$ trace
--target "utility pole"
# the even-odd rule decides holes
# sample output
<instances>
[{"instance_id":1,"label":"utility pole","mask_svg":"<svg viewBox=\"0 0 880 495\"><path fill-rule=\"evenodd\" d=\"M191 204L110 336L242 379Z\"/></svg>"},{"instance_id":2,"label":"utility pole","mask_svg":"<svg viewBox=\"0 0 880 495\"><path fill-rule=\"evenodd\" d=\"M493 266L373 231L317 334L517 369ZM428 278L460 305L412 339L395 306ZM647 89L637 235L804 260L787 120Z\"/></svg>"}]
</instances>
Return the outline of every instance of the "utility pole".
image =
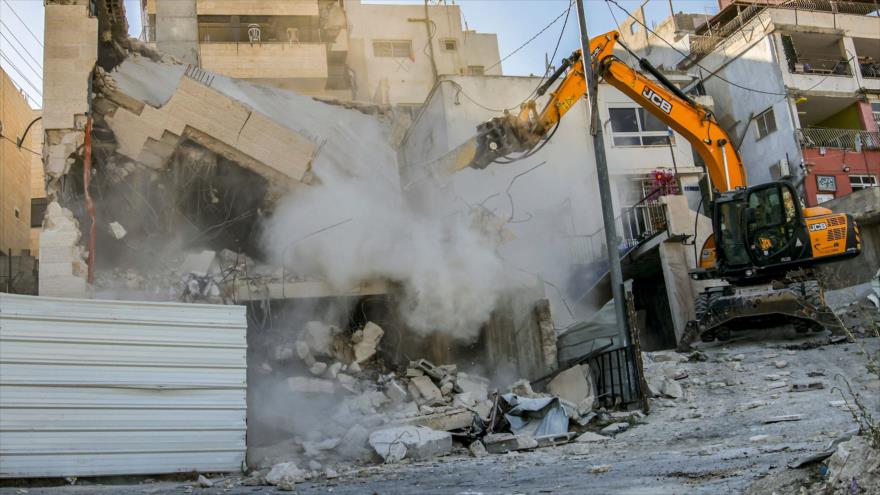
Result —
<instances>
[{"instance_id":1,"label":"utility pole","mask_svg":"<svg viewBox=\"0 0 880 495\"><path fill-rule=\"evenodd\" d=\"M608 253L610 281L614 303L619 342L622 347L627 346L629 342L626 321L626 312L623 288L622 272L620 263L619 242L616 230L612 196L604 144L603 128L599 123L597 104L598 78L593 72L591 61L590 42L586 24L583 0L576 0L577 13L579 22L583 64L589 100L587 112L596 160L599 190L601 203L606 245Z\"/></svg>"}]
</instances>

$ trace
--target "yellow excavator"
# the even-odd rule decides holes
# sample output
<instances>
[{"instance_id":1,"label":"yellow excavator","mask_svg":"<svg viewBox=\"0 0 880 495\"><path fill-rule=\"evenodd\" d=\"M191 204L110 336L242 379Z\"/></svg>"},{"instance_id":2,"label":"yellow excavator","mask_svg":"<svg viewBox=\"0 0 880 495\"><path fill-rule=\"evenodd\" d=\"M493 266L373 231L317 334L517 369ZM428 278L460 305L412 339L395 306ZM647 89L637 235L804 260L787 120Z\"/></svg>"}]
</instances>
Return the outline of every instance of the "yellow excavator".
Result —
<instances>
[{"instance_id":1,"label":"yellow excavator","mask_svg":"<svg viewBox=\"0 0 880 495\"><path fill-rule=\"evenodd\" d=\"M728 134L716 121L711 111L680 90L646 60L630 52L639 62L639 66L656 79L650 79L615 56L612 49L619 43L619 32L613 31L591 39L589 47L593 73L622 92L690 142L705 164L708 172L710 198L708 210L712 218L713 232L704 243L691 277L700 280L723 280L728 283L705 289L695 301L695 319L689 322L679 345L684 348L699 336L704 341L727 340L733 328L750 328L791 323L799 333L837 328L841 323L825 303L823 290L812 270L815 265L858 255L861 251L860 233L852 216L820 207L803 207L792 184L781 180L748 187L745 168ZM479 125L476 136L433 165L434 172L451 173L468 167L482 169L493 163L509 163L535 153L553 134L561 119L585 94L587 86L581 50L562 61L559 68L536 90L537 97L543 96L558 81L543 109L539 113L534 99L524 102L518 114L507 113Z\"/></svg>"}]
</instances>

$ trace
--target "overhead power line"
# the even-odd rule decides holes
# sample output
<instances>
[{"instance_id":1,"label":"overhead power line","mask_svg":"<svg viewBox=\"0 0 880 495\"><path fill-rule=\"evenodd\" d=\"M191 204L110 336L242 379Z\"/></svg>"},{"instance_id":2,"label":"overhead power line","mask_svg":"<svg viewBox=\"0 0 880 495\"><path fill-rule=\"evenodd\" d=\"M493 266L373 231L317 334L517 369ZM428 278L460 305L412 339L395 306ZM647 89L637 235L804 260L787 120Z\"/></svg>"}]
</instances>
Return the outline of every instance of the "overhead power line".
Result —
<instances>
[{"instance_id":1,"label":"overhead power line","mask_svg":"<svg viewBox=\"0 0 880 495\"><path fill-rule=\"evenodd\" d=\"M568 8L563 11L554 19L537 33L521 45L511 52L487 68L486 67L485 72L497 66L518 52L523 48L532 42L545 32L569 12L572 3L570 0Z\"/></svg>"},{"instance_id":2,"label":"overhead power line","mask_svg":"<svg viewBox=\"0 0 880 495\"><path fill-rule=\"evenodd\" d=\"M25 52L28 56L36 65L42 69L42 65L30 52L21 42L18 38L13 37L13 38ZM5 27L10 33L11 30L0 18L0 26Z\"/></svg>"},{"instance_id":3,"label":"overhead power line","mask_svg":"<svg viewBox=\"0 0 880 495\"><path fill-rule=\"evenodd\" d=\"M685 53L655 32L639 19L631 14L628 10L623 7L615 0L604 0L613 4L628 16L647 30L647 31L655 36L685 58L690 58L689 54ZM762 94L778 96L788 96L788 93L783 93L767 91L752 88L735 83L719 75L715 72L711 71L694 60L693 64L709 73L709 77L715 77L735 87L749 91ZM705 81L705 78L700 79Z\"/></svg>"},{"instance_id":4,"label":"overhead power line","mask_svg":"<svg viewBox=\"0 0 880 495\"><path fill-rule=\"evenodd\" d=\"M13 14L21 23L25 28L37 42L43 48L43 43L31 30L25 21L20 17L16 11L9 2L8 0L2 0L8 7Z\"/></svg>"},{"instance_id":5,"label":"overhead power line","mask_svg":"<svg viewBox=\"0 0 880 495\"><path fill-rule=\"evenodd\" d=\"M0 57L7 62L12 69L32 87L41 98L42 94L38 86L33 83L27 76L23 74L13 62L9 60L7 56L0 51Z\"/></svg>"},{"instance_id":6,"label":"overhead power line","mask_svg":"<svg viewBox=\"0 0 880 495\"><path fill-rule=\"evenodd\" d=\"M0 32L0 36L10 44L10 48L17 54L28 68L30 68L39 79L42 79L42 72L34 68L28 61L25 57L9 40L6 35Z\"/></svg>"}]
</instances>

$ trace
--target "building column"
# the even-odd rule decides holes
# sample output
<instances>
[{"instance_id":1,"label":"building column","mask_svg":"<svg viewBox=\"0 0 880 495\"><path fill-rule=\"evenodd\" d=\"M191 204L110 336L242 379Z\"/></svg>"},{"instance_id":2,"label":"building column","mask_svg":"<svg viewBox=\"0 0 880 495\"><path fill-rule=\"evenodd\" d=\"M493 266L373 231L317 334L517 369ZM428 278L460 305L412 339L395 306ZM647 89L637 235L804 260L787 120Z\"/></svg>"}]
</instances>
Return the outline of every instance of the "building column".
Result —
<instances>
[{"instance_id":1,"label":"building column","mask_svg":"<svg viewBox=\"0 0 880 495\"><path fill-rule=\"evenodd\" d=\"M39 294L43 296L88 297L91 292L86 280L86 266L80 231L72 212L58 204L58 190L62 177L67 174L85 137L85 128L89 106L89 83L97 59L98 45L98 20L90 14L88 0L51 0L45 7L44 71L43 90L44 168L47 180L47 196L50 201L40 234L39 247L41 257L39 273Z\"/></svg>"},{"instance_id":2,"label":"building column","mask_svg":"<svg viewBox=\"0 0 880 495\"><path fill-rule=\"evenodd\" d=\"M178 59L184 63L199 66L197 0L156 0L156 35L157 49Z\"/></svg>"}]
</instances>

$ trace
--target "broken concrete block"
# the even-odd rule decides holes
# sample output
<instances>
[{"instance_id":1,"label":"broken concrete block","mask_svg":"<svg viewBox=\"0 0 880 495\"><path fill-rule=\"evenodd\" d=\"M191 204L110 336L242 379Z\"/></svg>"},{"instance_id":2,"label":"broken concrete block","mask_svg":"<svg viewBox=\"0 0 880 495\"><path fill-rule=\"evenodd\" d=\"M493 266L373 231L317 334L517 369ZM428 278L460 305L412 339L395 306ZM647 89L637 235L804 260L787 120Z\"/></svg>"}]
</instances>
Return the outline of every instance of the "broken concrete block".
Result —
<instances>
[{"instance_id":1,"label":"broken concrete block","mask_svg":"<svg viewBox=\"0 0 880 495\"><path fill-rule=\"evenodd\" d=\"M274 352L274 356L276 361L285 361L292 358L295 353L294 348L288 346L279 347L275 348Z\"/></svg>"},{"instance_id":2,"label":"broken concrete block","mask_svg":"<svg viewBox=\"0 0 880 495\"><path fill-rule=\"evenodd\" d=\"M345 458L354 459L363 458L367 452L366 447L369 436L369 432L361 424L355 424L344 435L336 448L337 452Z\"/></svg>"},{"instance_id":3,"label":"broken concrete block","mask_svg":"<svg viewBox=\"0 0 880 495\"><path fill-rule=\"evenodd\" d=\"M405 402L408 395L406 390L400 383L393 379L385 384L387 396L396 404Z\"/></svg>"},{"instance_id":4,"label":"broken concrete block","mask_svg":"<svg viewBox=\"0 0 880 495\"><path fill-rule=\"evenodd\" d=\"M581 435L577 437L574 441L580 443L586 443L601 442L609 440L609 437L590 432L586 432Z\"/></svg>"},{"instance_id":5,"label":"broken concrete block","mask_svg":"<svg viewBox=\"0 0 880 495\"><path fill-rule=\"evenodd\" d=\"M440 387L440 391L443 396L449 395L452 391L454 387L454 384L450 382L446 382Z\"/></svg>"},{"instance_id":6,"label":"broken concrete block","mask_svg":"<svg viewBox=\"0 0 880 495\"><path fill-rule=\"evenodd\" d=\"M123 226L118 222L115 221L108 224L111 235L116 239L119 240L125 237L127 233Z\"/></svg>"},{"instance_id":7,"label":"broken concrete block","mask_svg":"<svg viewBox=\"0 0 880 495\"><path fill-rule=\"evenodd\" d=\"M589 368L581 365L576 365L560 373L549 382L547 386L547 391L551 394L576 405L577 411L581 414L586 414L592 410L595 400L592 383L586 378L590 375Z\"/></svg>"},{"instance_id":8,"label":"broken concrete block","mask_svg":"<svg viewBox=\"0 0 880 495\"><path fill-rule=\"evenodd\" d=\"M322 362L317 362L309 368L309 372L316 376L320 376L325 372L327 368L327 364Z\"/></svg>"},{"instance_id":9,"label":"broken concrete block","mask_svg":"<svg viewBox=\"0 0 880 495\"><path fill-rule=\"evenodd\" d=\"M486 448L481 441L477 440L469 444L468 448L471 454L472 455L477 458L481 458L486 456L489 454Z\"/></svg>"},{"instance_id":10,"label":"broken concrete block","mask_svg":"<svg viewBox=\"0 0 880 495\"><path fill-rule=\"evenodd\" d=\"M309 469L313 471L317 471L321 470L323 466L317 461L315 460L310 460L308 466L309 464Z\"/></svg>"},{"instance_id":11,"label":"broken concrete block","mask_svg":"<svg viewBox=\"0 0 880 495\"><path fill-rule=\"evenodd\" d=\"M415 362L411 363L410 362L410 366L419 369L436 381L442 380L447 374L445 370L435 365L429 361L425 359L421 359Z\"/></svg>"},{"instance_id":12,"label":"broken concrete block","mask_svg":"<svg viewBox=\"0 0 880 495\"><path fill-rule=\"evenodd\" d=\"M287 383L290 390L295 393L333 394L335 391L335 383L329 380L315 378L301 377L292 377L287 379Z\"/></svg>"},{"instance_id":13,"label":"broken concrete block","mask_svg":"<svg viewBox=\"0 0 880 495\"><path fill-rule=\"evenodd\" d=\"M360 364L364 363L375 355L377 347L384 334L384 330L373 322L368 322L362 330L363 337L361 341L356 343L353 348L355 357L354 362Z\"/></svg>"},{"instance_id":14,"label":"broken concrete block","mask_svg":"<svg viewBox=\"0 0 880 495\"><path fill-rule=\"evenodd\" d=\"M361 366L356 362L352 362L347 368L347 371L352 374L356 374L361 372L362 370Z\"/></svg>"},{"instance_id":15,"label":"broken concrete block","mask_svg":"<svg viewBox=\"0 0 880 495\"><path fill-rule=\"evenodd\" d=\"M452 436L447 432L441 432L418 426L403 426L375 431L369 437L369 443L378 454L388 463L398 462L404 458L419 460L429 459L434 456L450 453L452 446Z\"/></svg>"},{"instance_id":16,"label":"broken concrete block","mask_svg":"<svg viewBox=\"0 0 880 495\"><path fill-rule=\"evenodd\" d=\"M801 382L793 383L790 388L790 391L795 392L802 392L812 390L817 390L824 389L824 383L820 381L815 381L811 382Z\"/></svg>"},{"instance_id":17,"label":"broken concrete block","mask_svg":"<svg viewBox=\"0 0 880 495\"><path fill-rule=\"evenodd\" d=\"M749 438L750 442L756 443L758 442L762 442L766 441L769 437L769 435L763 434L759 435L756 435Z\"/></svg>"},{"instance_id":18,"label":"broken concrete block","mask_svg":"<svg viewBox=\"0 0 880 495\"><path fill-rule=\"evenodd\" d=\"M427 376L414 377L411 382L417 389L420 395L426 402L431 403L435 401L442 401L442 394L439 388L436 387L431 379Z\"/></svg>"},{"instance_id":19,"label":"broken concrete block","mask_svg":"<svg viewBox=\"0 0 880 495\"><path fill-rule=\"evenodd\" d=\"M607 435L613 435L624 431L630 427L630 424L627 422L620 422L616 423L613 423L601 429L600 432Z\"/></svg>"},{"instance_id":20,"label":"broken concrete block","mask_svg":"<svg viewBox=\"0 0 880 495\"><path fill-rule=\"evenodd\" d=\"M305 342L300 340L295 343L295 348L296 352L299 357L306 365L310 367L314 365L316 361L312 355L308 346Z\"/></svg>"},{"instance_id":21,"label":"broken concrete block","mask_svg":"<svg viewBox=\"0 0 880 495\"><path fill-rule=\"evenodd\" d=\"M530 436L526 435L515 435L511 433L494 433L485 436L482 440L487 451L494 454L501 454L516 450L524 450L537 448L538 442Z\"/></svg>"},{"instance_id":22,"label":"broken concrete block","mask_svg":"<svg viewBox=\"0 0 880 495\"><path fill-rule=\"evenodd\" d=\"M306 323L302 338L308 346L313 356L330 357L333 351L333 343L336 336L340 332L337 328L319 321L310 321Z\"/></svg>"},{"instance_id":23,"label":"broken concrete block","mask_svg":"<svg viewBox=\"0 0 880 495\"><path fill-rule=\"evenodd\" d=\"M487 399L488 395L489 381L486 379L478 376L467 374L463 372L457 374L456 379L456 387L463 393L470 393L472 397L475 401L482 401Z\"/></svg>"},{"instance_id":24,"label":"broken concrete block","mask_svg":"<svg viewBox=\"0 0 880 495\"><path fill-rule=\"evenodd\" d=\"M781 369L787 367L788 363L787 361L783 360L778 360L773 363L776 368Z\"/></svg>"},{"instance_id":25,"label":"broken concrete block","mask_svg":"<svg viewBox=\"0 0 880 495\"><path fill-rule=\"evenodd\" d=\"M213 271L216 255L215 251L205 250L200 253L192 253L188 254L180 266L178 271L183 274L192 274L201 277L206 276Z\"/></svg>"},{"instance_id":26,"label":"broken concrete block","mask_svg":"<svg viewBox=\"0 0 880 495\"><path fill-rule=\"evenodd\" d=\"M463 392L455 395L453 399L453 405L461 406L466 407L473 407L476 403L471 392Z\"/></svg>"},{"instance_id":27,"label":"broken concrete block","mask_svg":"<svg viewBox=\"0 0 880 495\"><path fill-rule=\"evenodd\" d=\"M414 368L408 368L406 371L405 376L409 378L412 378L420 376L424 376L424 372L422 370Z\"/></svg>"},{"instance_id":28,"label":"broken concrete block","mask_svg":"<svg viewBox=\"0 0 880 495\"><path fill-rule=\"evenodd\" d=\"M589 473L596 474L608 472L612 468L608 465L597 465L589 467Z\"/></svg>"},{"instance_id":29,"label":"broken concrete block","mask_svg":"<svg viewBox=\"0 0 880 495\"><path fill-rule=\"evenodd\" d=\"M328 379L336 379L338 374L342 368L343 364L339 362L336 362L328 366L326 373Z\"/></svg>"},{"instance_id":30,"label":"broken concrete block","mask_svg":"<svg viewBox=\"0 0 880 495\"><path fill-rule=\"evenodd\" d=\"M565 432L565 433L536 436L534 438L540 448L561 445L568 443L577 434L572 432Z\"/></svg>"},{"instance_id":31,"label":"broken concrete block","mask_svg":"<svg viewBox=\"0 0 880 495\"><path fill-rule=\"evenodd\" d=\"M529 381L524 379L520 379L512 385L510 389L513 394L525 397L532 397L536 395L533 390Z\"/></svg>"},{"instance_id":32,"label":"broken concrete block","mask_svg":"<svg viewBox=\"0 0 880 495\"><path fill-rule=\"evenodd\" d=\"M306 472L298 468L294 462L286 462L274 465L266 476L266 482L272 485L280 486L279 485L285 482L291 484L300 483L305 481Z\"/></svg>"},{"instance_id":33,"label":"broken concrete block","mask_svg":"<svg viewBox=\"0 0 880 495\"><path fill-rule=\"evenodd\" d=\"M462 429L470 427L473 423L474 419L474 413L468 409L462 408L458 408L449 411L433 412L413 417L405 421L407 423L432 429L438 431L450 431Z\"/></svg>"},{"instance_id":34,"label":"broken concrete block","mask_svg":"<svg viewBox=\"0 0 880 495\"><path fill-rule=\"evenodd\" d=\"M197 479L196 484L200 487L205 488L209 488L213 486L214 484L213 482L204 476L200 474Z\"/></svg>"}]
</instances>

